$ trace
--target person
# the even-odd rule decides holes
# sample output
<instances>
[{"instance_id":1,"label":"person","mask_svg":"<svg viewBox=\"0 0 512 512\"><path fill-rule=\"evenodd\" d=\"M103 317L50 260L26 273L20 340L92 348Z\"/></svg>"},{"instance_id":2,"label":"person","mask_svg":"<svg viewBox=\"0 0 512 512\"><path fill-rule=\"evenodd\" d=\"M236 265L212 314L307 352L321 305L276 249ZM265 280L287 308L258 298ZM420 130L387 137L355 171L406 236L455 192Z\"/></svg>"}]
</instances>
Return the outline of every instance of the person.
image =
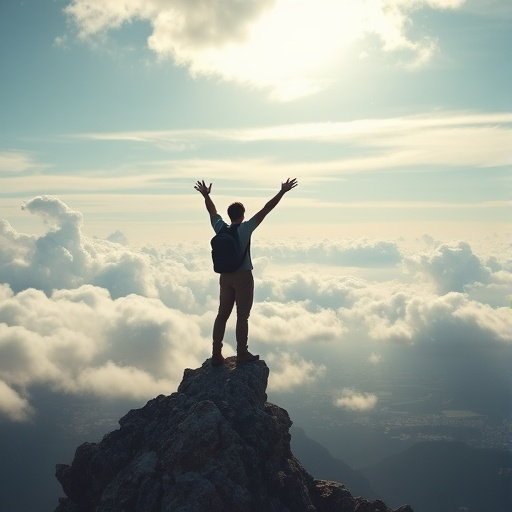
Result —
<instances>
[{"instance_id":1,"label":"person","mask_svg":"<svg viewBox=\"0 0 512 512\"><path fill-rule=\"evenodd\" d=\"M237 352L236 359L237 363L244 363L258 360L260 356L251 354L248 349L248 321L253 302L254 292L253 267L251 259L250 246L251 236L253 232L280 201L284 195L298 185L296 178L288 178L281 186L279 192L265 204L263 208L247 221L245 221L245 209L242 203L236 202L229 206L227 212L232 226L237 225L241 251L246 253L239 269L235 272L221 273L219 280L220 289L218 313L214 321L211 364L215 366L221 365L225 362L222 354L223 340L228 319L235 304L237 316L235 333L236 333ZM211 197L212 183L208 187L203 180L196 182L194 188L204 196L206 208L210 216L211 225L216 233L228 225L218 213Z\"/></svg>"}]
</instances>

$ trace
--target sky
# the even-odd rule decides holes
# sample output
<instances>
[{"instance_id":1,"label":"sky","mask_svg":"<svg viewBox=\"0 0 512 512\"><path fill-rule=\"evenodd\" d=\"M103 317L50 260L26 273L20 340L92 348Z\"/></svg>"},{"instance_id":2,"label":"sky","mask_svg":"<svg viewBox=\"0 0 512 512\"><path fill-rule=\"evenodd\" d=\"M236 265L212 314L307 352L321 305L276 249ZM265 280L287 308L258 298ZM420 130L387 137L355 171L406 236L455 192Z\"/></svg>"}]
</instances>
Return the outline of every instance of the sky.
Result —
<instances>
[{"instance_id":1,"label":"sky","mask_svg":"<svg viewBox=\"0 0 512 512\"><path fill-rule=\"evenodd\" d=\"M289 176L299 180L254 234L252 249L257 298L250 320L250 348L259 352L271 369L269 390L279 392L325 384L352 360L371 368L384 364L391 350L400 350L426 372L433 368L464 373L479 367L479 378L504 389L511 381L494 366L512 360L510 236L512 137L512 8L508 0L244 0L73 0L14 0L0 3L0 421L12 423L37 423L39 409L34 388L57 394L141 401L176 390L186 367L197 367L209 357L211 329L217 306L218 286L209 255L209 240L213 235L202 197L192 188L198 178L212 184L212 198L223 215L231 201L242 200L249 216L259 210ZM333 390L332 406L357 413L380 407L379 391L357 381ZM226 356L234 353L232 322L226 336Z\"/></svg>"},{"instance_id":2,"label":"sky","mask_svg":"<svg viewBox=\"0 0 512 512\"><path fill-rule=\"evenodd\" d=\"M199 178L213 183L213 194L222 212L235 199L243 200L250 212L257 212L288 176L298 177L300 185L267 229L268 236L327 237L430 234L448 238L493 232L506 233L508 228L511 103L509 57L511 42L512 9L506 0L283 1L157 1L6 1L0 8L2 67L0 174L2 180L0 216L21 232L42 234L41 221L21 211L19 204L41 194L56 197L84 214L90 235L106 237L119 229L135 244L205 239L209 229L192 185Z\"/></svg>"}]
</instances>

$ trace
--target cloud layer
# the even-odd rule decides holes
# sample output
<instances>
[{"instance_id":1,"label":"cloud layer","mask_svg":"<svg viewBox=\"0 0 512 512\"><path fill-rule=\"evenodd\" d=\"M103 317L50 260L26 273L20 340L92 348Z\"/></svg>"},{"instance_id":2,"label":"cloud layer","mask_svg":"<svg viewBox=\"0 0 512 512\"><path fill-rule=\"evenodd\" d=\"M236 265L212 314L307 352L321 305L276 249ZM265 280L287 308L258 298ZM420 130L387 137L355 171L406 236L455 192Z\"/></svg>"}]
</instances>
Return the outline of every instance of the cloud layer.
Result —
<instances>
[{"instance_id":1,"label":"cloud layer","mask_svg":"<svg viewBox=\"0 0 512 512\"><path fill-rule=\"evenodd\" d=\"M126 397L139 400L174 391L186 367L197 367L210 355L211 329L217 306L218 286L212 269L207 245L145 247L139 250L128 246L122 233L114 233L110 241L86 236L81 213L54 197L38 196L24 204L25 213L40 216L48 231L40 236L17 233L6 220L0 222L0 384L0 414L18 422L32 418L36 405L30 402L30 388L36 384L63 393L90 394L106 398ZM475 253L467 242L437 243L431 240L423 252L406 253L395 241L364 239L341 242L260 242L255 260L256 302L251 316L250 347L260 352L271 368L270 391L281 392L305 385L320 384L338 372L338 352L363 342L369 346L365 359L368 368L377 366L387 345L434 348L439 352L463 351L467 359L475 349L512 346L512 328L506 290L510 290L511 275L505 266L506 256L497 254L490 258ZM345 390L336 404L348 410L363 410L379 406L374 395ZM226 355L233 354L233 321L226 332ZM365 277L365 273L379 276L378 280Z\"/></svg>"}]
</instances>

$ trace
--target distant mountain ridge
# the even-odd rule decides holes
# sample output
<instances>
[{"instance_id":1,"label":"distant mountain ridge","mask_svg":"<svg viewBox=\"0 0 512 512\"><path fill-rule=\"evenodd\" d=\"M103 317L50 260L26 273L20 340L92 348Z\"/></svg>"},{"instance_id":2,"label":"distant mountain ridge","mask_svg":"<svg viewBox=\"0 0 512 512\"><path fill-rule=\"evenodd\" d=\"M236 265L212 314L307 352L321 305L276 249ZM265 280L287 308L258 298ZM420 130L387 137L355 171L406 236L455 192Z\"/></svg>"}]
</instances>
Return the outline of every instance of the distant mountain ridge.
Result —
<instances>
[{"instance_id":1,"label":"distant mountain ridge","mask_svg":"<svg viewBox=\"0 0 512 512\"><path fill-rule=\"evenodd\" d=\"M445 441L429 441L419 443L399 453L387 457L374 466L358 470L369 480L379 496L391 505L399 500L404 500L411 504L416 512L512 512L512 453L503 450L475 448L461 442Z\"/></svg>"},{"instance_id":2,"label":"distant mountain ridge","mask_svg":"<svg viewBox=\"0 0 512 512\"><path fill-rule=\"evenodd\" d=\"M293 455L290 448L290 418L285 410L267 401L266 389L269 371L264 361L237 366L233 358L220 367L212 367L208 360L198 370L187 369L177 392L169 396L160 396L150 401L141 409L132 410L119 421L120 428L106 435L100 443L85 443L78 447L72 465L58 464L56 474L67 497L61 499L55 512L160 512L164 510L184 512L393 512L381 500L369 501L362 497L354 497L343 484L313 478ZM403 505L394 512L412 512L411 506Z\"/></svg>"},{"instance_id":3,"label":"distant mountain ridge","mask_svg":"<svg viewBox=\"0 0 512 512\"><path fill-rule=\"evenodd\" d=\"M308 437L303 429L292 426L290 430L292 436L291 443L291 447L294 454L305 467L307 471L321 479L343 482L353 495L358 496L363 496L367 499L378 499L377 493L372 488L370 483L367 478L358 471L353 469L342 460L332 456L326 447Z\"/></svg>"}]
</instances>

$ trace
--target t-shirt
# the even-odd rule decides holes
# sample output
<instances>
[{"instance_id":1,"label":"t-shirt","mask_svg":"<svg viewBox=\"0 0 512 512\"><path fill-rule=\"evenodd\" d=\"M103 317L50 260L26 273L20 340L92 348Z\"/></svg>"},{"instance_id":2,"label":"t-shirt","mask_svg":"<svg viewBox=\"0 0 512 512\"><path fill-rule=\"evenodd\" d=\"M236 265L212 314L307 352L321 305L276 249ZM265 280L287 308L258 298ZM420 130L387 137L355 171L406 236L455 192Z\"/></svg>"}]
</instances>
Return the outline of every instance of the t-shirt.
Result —
<instances>
[{"instance_id":1,"label":"t-shirt","mask_svg":"<svg viewBox=\"0 0 512 512\"><path fill-rule=\"evenodd\" d=\"M241 223L238 228L238 233L242 252L244 251L249 243L252 233L256 228L256 222L254 217ZM228 225L219 214L211 216L211 224L216 234L224 227L228 227ZM245 258L239 270L252 270L253 268L250 251L250 246Z\"/></svg>"}]
</instances>

